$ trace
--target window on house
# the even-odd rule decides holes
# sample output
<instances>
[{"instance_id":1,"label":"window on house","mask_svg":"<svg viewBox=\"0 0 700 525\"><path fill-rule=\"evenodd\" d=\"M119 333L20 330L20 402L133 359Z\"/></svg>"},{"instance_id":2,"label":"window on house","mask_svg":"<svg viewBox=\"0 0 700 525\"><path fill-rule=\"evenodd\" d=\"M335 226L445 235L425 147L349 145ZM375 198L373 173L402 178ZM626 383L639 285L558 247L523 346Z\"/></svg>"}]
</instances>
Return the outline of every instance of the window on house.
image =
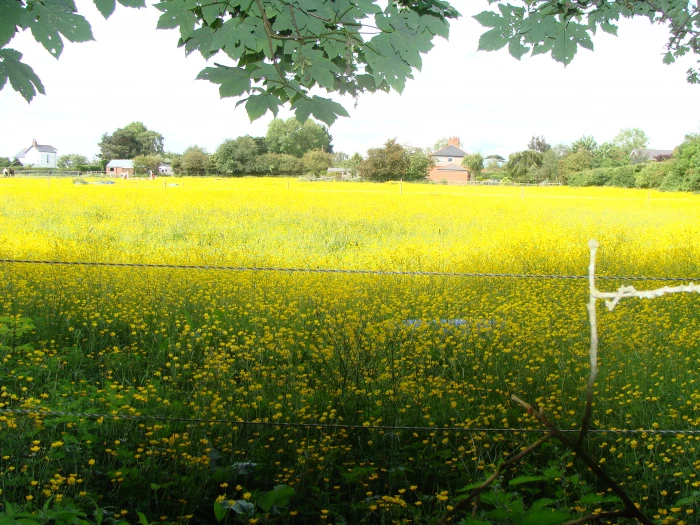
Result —
<instances>
[{"instance_id":1,"label":"window on house","mask_svg":"<svg viewBox=\"0 0 700 525\"><path fill-rule=\"evenodd\" d=\"M450 156L447 160L447 162L453 162L453 158L451 157Z\"/></svg>"},{"instance_id":2,"label":"window on house","mask_svg":"<svg viewBox=\"0 0 700 525\"><path fill-rule=\"evenodd\" d=\"M50 158L48 154L46 158L46 163L49 164L50 162Z\"/></svg>"}]
</instances>

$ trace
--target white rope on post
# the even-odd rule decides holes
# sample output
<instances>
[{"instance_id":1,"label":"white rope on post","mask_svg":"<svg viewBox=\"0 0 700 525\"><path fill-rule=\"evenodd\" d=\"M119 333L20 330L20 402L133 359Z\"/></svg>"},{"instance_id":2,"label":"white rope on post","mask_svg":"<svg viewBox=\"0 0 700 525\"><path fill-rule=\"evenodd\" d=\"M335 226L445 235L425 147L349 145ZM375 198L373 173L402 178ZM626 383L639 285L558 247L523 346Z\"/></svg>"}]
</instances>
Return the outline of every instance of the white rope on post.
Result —
<instances>
[{"instance_id":1,"label":"white rope on post","mask_svg":"<svg viewBox=\"0 0 700 525\"><path fill-rule=\"evenodd\" d=\"M598 372L598 350L599 342L597 322L596 305L598 299L604 299L607 310L612 311L622 299L634 297L642 299L651 299L674 293L700 293L700 284L681 285L673 287L667 286L652 290L638 290L633 286L620 286L616 292L602 292L597 289L595 283L595 264L597 252L599 245L596 240L591 239L588 244L590 252L590 260L588 269L589 289L589 299L587 306L590 328L590 347L589 351L590 371L587 387L586 398L586 405L582 421L582 425L578 440L579 445L588 431L592 414L592 410L595 382Z\"/></svg>"}]
</instances>

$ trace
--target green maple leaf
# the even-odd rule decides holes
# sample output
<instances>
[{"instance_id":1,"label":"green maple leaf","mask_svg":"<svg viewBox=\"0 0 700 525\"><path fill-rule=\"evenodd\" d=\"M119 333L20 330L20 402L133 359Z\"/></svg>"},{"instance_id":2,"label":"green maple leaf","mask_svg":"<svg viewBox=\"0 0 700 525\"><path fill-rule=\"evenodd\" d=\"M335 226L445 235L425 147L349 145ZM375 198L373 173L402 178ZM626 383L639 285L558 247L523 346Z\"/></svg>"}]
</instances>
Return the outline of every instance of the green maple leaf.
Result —
<instances>
[{"instance_id":1,"label":"green maple leaf","mask_svg":"<svg viewBox=\"0 0 700 525\"><path fill-rule=\"evenodd\" d=\"M280 104L279 98L273 94L265 92L260 94L252 95L245 101L245 106L251 122L261 117L270 111L276 116L278 112ZM242 101L236 105L239 105Z\"/></svg>"},{"instance_id":2,"label":"green maple leaf","mask_svg":"<svg viewBox=\"0 0 700 525\"><path fill-rule=\"evenodd\" d=\"M478 50L495 51L503 48L509 43L510 39L499 26L496 28L492 29L481 35L478 46Z\"/></svg>"},{"instance_id":3,"label":"green maple leaf","mask_svg":"<svg viewBox=\"0 0 700 525\"><path fill-rule=\"evenodd\" d=\"M343 116L348 117L349 115L343 106L338 103L326 98L320 97L315 95L312 97L303 97L298 99L292 106L295 111L296 118L302 123L306 121L310 115L320 121L324 122L330 126L337 120L338 116Z\"/></svg>"},{"instance_id":4,"label":"green maple leaf","mask_svg":"<svg viewBox=\"0 0 700 525\"><path fill-rule=\"evenodd\" d=\"M22 54L14 49L0 49L0 89L3 88L8 80L13 89L18 92L29 102L36 96L37 91L42 94L46 94L44 88L40 80L33 71L31 67L21 62Z\"/></svg>"},{"instance_id":5,"label":"green maple leaf","mask_svg":"<svg viewBox=\"0 0 700 525\"><path fill-rule=\"evenodd\" d=\"M42 4L38 3L32 3L31 15L32 19L29 25L35 39L42 44L48 52L58 59L64 47L61 35L71 42L82 42L94 40L90 25L81 15L75 14L76 10L72 2L65 0Z\"/></svg>"},{"instance_id":6,"label":"green maple leaf","mask_svg":"<svg viewBox=\"0 0 700 525\"><path fill-rule=\"evenodd\" d=\"M105 19L109 18L113 13L116 7L116 0L94 0L95 5Z\"/></svg>"},{"instance_id":7,"label":"green maple leaf","mask_svg":"<svg viewBox=\"0 0 700 525\"><path fill-rule=\"evenodd\" d=\"M251 81L249 73L245 70L241 68L220 66L215 67L208 67L201 71L196 78L209 81L220 85L219 91L222 98L240 96L251 90Z\"/></svg>"},{"instance_id":8,"label":"green maple leaf","mask_svg":"<svg viewBox=\"0 0 700 525\"><path fill-rule=\"evenodd\" d=\"M0 49L10 42L14 36L17 30L17 26L21 26L21 20L26 11L21 8L19 2L0 2Z\"/></svg>"},{"instance_id":9,"label":"green maple leaf","mask_svg":"<svg viewBox=\"0 0 700 525\"><path fill-rule=\"evenodd\" d=\"M155 5L156 8L163 12L157 23L157 29L171 29L179 27L181 38L185 41L194 31L197 18L193 11L198 5L197 0L172 0L165 2L161 2Z\"/></svg>"},{"instance_id":10,"label":"green maple leaf","mask_svg":"<svg viewBox=\"0 0 700 525\"><path fill-rule=\"evenodd\" d=\"M577 44L573 37L572 33L563 28L557 35L553 42L552 53L552 57L557 61L567 65L572 61L577 51Z\"/></svg>"}]
</instances>

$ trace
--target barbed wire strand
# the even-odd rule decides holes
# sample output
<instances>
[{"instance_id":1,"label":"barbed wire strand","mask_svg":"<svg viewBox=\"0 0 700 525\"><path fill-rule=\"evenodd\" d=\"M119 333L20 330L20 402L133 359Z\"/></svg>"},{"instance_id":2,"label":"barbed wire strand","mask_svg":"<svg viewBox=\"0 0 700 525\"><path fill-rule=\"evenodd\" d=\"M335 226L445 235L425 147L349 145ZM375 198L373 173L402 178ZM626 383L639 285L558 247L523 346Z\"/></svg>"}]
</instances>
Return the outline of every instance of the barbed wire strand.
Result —
<instances>
[{"instance_id":1,"label":"barbed wire strand","mask_svg":"<svg viewBox=\"0 0 700 525\"><path fill-rule=\"evenodd\" d=\"M0 259L1 264L25 264L104 267L149 268L158 269L184 269L247 272L276 272L299 273L352 274L376 275L411 276L473 277L478 278L508 278L581 280L588 279L587 275L526 274L518 273L480 273L458 272L424 271L403 271L381 270L351 269L300 268L288 267L256 267L234 266L185 265L150 263L127 263L105 262L10 259ZM679 281L688 282L700 280L698 277L607 276L603 275L596 275L596 279L634 281Z\"/></svg>"},{"instance_id":2,"label":"barbed wire strand","mask_svg":"<svg viewBox=\"0 0 700 525\"><path fill-rule=\"evenodd\" d=\"M0 415L4 413L37 417L57 416L62 417L72 417L84 419L112 419L110 420L181 422L196 423L278 427L284 427L359 430L404 431L474 433L548 433L548 429L496 428L481 428L400 426L378 425L357 425L337 423L312 423L238 420L230 419L210 419L198 418L120 414L89 413L42 410L0 408ZM700 434L700 430L688 429L592 429L588 431L603 434L609 433L616 434L677 434L687 435ZM565 433L579 433L578 429L561 429Z\"/></svg>"}]
</instances>

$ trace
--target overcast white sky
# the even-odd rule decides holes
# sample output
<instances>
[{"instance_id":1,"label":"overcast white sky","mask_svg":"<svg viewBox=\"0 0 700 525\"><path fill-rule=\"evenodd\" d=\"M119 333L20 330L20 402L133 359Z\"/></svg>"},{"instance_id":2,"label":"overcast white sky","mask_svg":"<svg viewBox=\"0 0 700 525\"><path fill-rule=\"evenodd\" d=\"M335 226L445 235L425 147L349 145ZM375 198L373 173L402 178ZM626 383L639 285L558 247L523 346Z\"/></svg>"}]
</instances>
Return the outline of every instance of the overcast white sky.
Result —
<instances>
[{"instance_id":1,"label":"overcast white sky","mask_svg":"<svg viewBox=\"0 0 700 525\"><path fill-rule=\"evenodd\" d=\"M532 135L544 135L550 143L569 143L586 133L601 142L612 139L621 128L641 127L651 139L650 147L663 149L678 146L686 133L700 130L700 86L687 85L684 73L694 60L667 66L660 62L668 29L650 25L647 20L622 21L618 38L600 32L594 40L595 52L581 50L567 69L547 56L525 57L519 63L504 50L495 53L477 52L478 39L484 29L470 17L488 7L486 0L453 1L464 17L452 25L450 41L438 39L436 47L424 58L424 67L407 86L403 94L379 94L362 96L356 108L351 98L344 101L351 118L341 118L331 128L335 151L366 153L367 148L381 146L389 137L414 146L432 146L439 137L460 136L464 150L504 155L524 149ZM96 41L67 45L59 61L54 60L27 32L16 37L8 46L19 50L41 78L48 93L29 103L7 86L0 93L0 156L13 156L33 140L54 146L61 154L78 153L91 157L99 152L100 137L136 120L164 135L166 151L180 152L195 143L213 152L223 140L246 134L264 135L271 115L251 124L243 107L235 109L235 99L219 99L217 85L193 79L207 64L198 53L187 56L177 47L178 31L154 29L160 12L153 8L138 10L121 7L105 22L89 0L78 0L81 13L90 21Z\"/></svg>"}]
</instances>

